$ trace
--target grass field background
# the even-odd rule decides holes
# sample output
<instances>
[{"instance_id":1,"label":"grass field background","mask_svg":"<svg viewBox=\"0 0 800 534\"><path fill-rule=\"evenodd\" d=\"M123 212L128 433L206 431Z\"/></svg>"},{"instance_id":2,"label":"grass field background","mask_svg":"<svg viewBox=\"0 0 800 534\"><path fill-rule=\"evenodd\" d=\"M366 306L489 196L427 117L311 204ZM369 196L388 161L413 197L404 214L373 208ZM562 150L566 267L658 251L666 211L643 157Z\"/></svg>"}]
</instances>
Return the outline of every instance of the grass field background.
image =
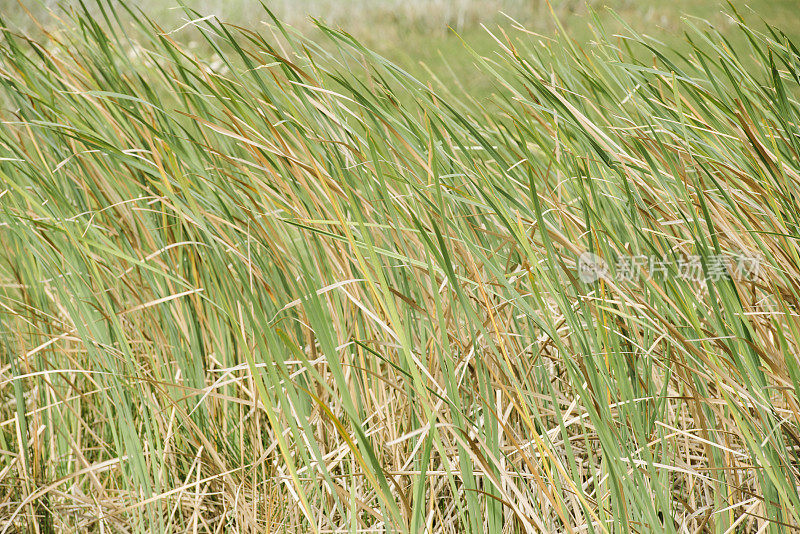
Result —
<instances>
[{"instance_id":1,"label":"grass field background","mask_svg":"<svg viewBox=\"0 0 800 534\"><path fill-rule=\"evenodd\" d=\"M98 2L50 16L40 3L12 6L0 12L0 532L70 532L514 533L553 532L784 533L800 529L800 66L793 2L759 2L721 14L713 3L618 2L595 16L583 5L499 2L275 3L276 19L248 3L197 4L198 12L180 12L146 0L139 4ZM326 15L332 26L308 23L307 14ZM586 278L585 258L606 269ZM627 269L624 258L658 258ZM742 259L757 260L758 269L739 272ZM498 8L520 21L499 24ZM708 18L679 20L680 9Z\"/></svg>"},{"instance_id":2,"label":"grass field background","mask_svg":"<svg viewBox=\"0 0 800 534\"><path fill-rule=\"evenodd\" d=\"M678 0L667 2L648 0L554 0L549 3L545 0L343 0L283 0L263 3L284 22L318 38L311 19L319 19L334 28L341 28L421 79L428 79L433 74L447 84L464 86L476 99L487 100L499 88L482 69L475 69L474 53L489 56L497 53L496 41L485 30L511 26L509 16L529 30L547 36L555 30L554 14L573 39L584 44L593 40L590 11L594 11L609 33L622 30L618 17L638 32L652 36L669 46L687 49L683 43L684 17L708 20L737 46L745 43L726 10L728 3L717 0ZM263 12L262 3L255 0L188 0L182 4L205 16L213 14L225 21L255 30L264 30L270 21ZM743 14L777 25L790 36L800 36L800 20L797 0L756 0L747 2L735 1L731 4ZM175 3L144 0L130 5L141 10L165 28L178 28L189 19ZM60 12L58 5L77 7L79 2L23 2L24 6L47 23L49 10ZM14 0L9 0L6 19L30 32L35 28Z\"/></svg>"}]
</instances>

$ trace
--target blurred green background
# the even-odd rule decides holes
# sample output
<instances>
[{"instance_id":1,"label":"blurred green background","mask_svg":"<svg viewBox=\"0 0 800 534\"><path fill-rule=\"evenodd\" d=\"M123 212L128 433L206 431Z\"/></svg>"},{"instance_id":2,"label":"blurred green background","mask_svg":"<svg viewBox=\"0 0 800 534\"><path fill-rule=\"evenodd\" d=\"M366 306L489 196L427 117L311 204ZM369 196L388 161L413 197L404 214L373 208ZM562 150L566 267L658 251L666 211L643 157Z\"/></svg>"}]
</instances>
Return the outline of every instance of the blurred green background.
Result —
<instances>
[{"instance_id":1,"label":"blurred green background","mask_svg":"<svg viewBox=\"0 0 800 534\"><path fill-rule=\"evenodd\" d=\"M713 0L497 0L266 0L262 3L285 22L313 36L315 32L312 18L316 18L331 26L345 30L421 79L429 79L432 73L446 82L460 84L473 96L484 99L495 90L488 76L478 74L473 67L474 57L466 48L465 43L480 55L490 56L498 47L486 29L511 28L514 20L532 32L546 36L555 30L553 14L576 41L591 45L592 11L610 34L623 29L617 15L638 32L651 36L679 49L685 27L681 19L706 18L726 35L731 35L733 45L746 46L735 31L727 1ZM223 20L252 29L266 31L269 19L259 0L183 0L183 4L205 15L215 15ZM782 29L793 39L800 37L800 0L753 0L730 2L751 23L761 19ZM52 22L50 11L58 13L64 7L80 8L81 0L0 0L0 11L7 24L30 34L38 31L26 12L31 12L39 19ZM188 18L177 5L179 0L112 0L111 4L124 2L135 9L140 9L168 31L184 25ZM91 8L95 0L82 0Z\"/></svg>"}]
</instances>

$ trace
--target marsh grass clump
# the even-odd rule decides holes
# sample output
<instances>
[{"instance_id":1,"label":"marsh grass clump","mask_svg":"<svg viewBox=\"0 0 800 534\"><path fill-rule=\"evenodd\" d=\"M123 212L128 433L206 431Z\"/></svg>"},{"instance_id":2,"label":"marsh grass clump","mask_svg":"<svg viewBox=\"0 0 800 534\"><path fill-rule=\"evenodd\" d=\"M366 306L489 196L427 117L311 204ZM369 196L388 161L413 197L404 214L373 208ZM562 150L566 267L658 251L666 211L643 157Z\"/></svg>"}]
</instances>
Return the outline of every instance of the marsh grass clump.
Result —
<instances>
[{"instance_id":1,"label":"marsh grass clump","mask_svg":"<svg viewBox=\"0 0 800 534\"><path fill-rule=\"evenodd\" d=\"M99 16L78 11L36 42L5 28L0 43L0 350L0 532L424 532L785 532L800 527L798 491L800 301L798 92L800 52L777 28L754 29L731 13L748 46L736 48L703 22L686 22L688 52L679 53L634 32L610 36L597 24L594 44L581 48L562 32L547 40L514 24L496 34L497 54L474 61L496 81L497 95L490 109L455 89L421 82L343 33L320 26L326 45L305 39L274 19L271 33L256 33L187 11L188 30L215 52L213 58L197 57L169 31L140 15L99 5ZM583 277L586 257L603 271Z\"/></svg>"}]
</instances>

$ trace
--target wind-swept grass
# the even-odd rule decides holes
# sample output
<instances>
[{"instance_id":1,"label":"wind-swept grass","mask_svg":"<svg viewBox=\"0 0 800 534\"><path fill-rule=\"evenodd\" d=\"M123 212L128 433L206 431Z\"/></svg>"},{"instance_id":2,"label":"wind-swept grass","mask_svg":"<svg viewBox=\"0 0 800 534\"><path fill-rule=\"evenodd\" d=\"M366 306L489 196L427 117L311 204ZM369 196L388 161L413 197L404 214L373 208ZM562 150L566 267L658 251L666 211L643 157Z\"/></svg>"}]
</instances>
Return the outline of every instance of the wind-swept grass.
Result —
<instances>
[{"instance_id":1,"label":"wind-swept grass","mask_svg":"<svg viewBox=\"0 0 800 534\"><path fill-rule=\"evenodd\" d=\"M637 34L608 37L598 25L596 44L583 50L562 33L550 41L515 27L496 36L500 57L477 60L503 89L494 109L485 109L459 91L420 82L342 33L320 28L333 47L308 41L275 22L272 34L260 34L205 18L180 31L196 31L218 55L213 62L196 57L143 16L135 33L102 3L98 18L79 12L38 43L5 29L0 46L0 181L0 341L0 531L160 532L787 532L800 526L798 490L800 305L798 92L800 53L779 30L740 28L750 47L737 50L712 28L687 21L691 53L683 56ZM760 272L716 277L719 257L758 257ZM607 260L611 271L592 283L579 276L578 258L587 251ZM664 259L657 273L646 263L626 282L616 263L629 255ZM683 277L688 257L702 280Z\"/></svg>"}]
</instances>

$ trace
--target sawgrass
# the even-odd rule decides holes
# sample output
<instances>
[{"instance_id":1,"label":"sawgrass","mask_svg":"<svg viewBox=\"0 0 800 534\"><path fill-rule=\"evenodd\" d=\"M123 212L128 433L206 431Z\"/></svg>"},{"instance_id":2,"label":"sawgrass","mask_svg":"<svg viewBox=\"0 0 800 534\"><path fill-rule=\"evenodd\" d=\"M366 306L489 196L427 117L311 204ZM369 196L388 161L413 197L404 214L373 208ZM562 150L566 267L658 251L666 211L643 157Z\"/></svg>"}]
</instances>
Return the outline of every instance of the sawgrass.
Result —
<instances>
[{"instance_id":1,"label":"sawgrass","mask_svg":"<svg viewBox=\"0 0 800 534\"><path fill-rule=\"evenodd\" d=\"M685 22L689 40L679 51L627 30L626 37L608 36L595 18L593 45L582 48L562 31L550 40L513 25L495 35L499 56L472 58L503 89L490 108L455 87L420 81L343 33L322 26L312 42L274 20L270 34L225 25L210 17L183 28L215 53L197 56L168 31L136 14L98 4L96 15L79 11L35 41L5 29L0 44L0 341L0 531L131 532L784 532L800 525L798 490L798 368L800 267L798 229L800 53L779 30L739 25L740 47L701 22ZM615 259L636 255L666 257L668 270L625 282ZM760 271L750 276L712 277L712 260L722 255L759 258ZM587 251L607 259L612 271L592 283L579 278L577 259ZM685 279L676 266L697 256L703 281Z\"/></svg>"}]
</instances>

